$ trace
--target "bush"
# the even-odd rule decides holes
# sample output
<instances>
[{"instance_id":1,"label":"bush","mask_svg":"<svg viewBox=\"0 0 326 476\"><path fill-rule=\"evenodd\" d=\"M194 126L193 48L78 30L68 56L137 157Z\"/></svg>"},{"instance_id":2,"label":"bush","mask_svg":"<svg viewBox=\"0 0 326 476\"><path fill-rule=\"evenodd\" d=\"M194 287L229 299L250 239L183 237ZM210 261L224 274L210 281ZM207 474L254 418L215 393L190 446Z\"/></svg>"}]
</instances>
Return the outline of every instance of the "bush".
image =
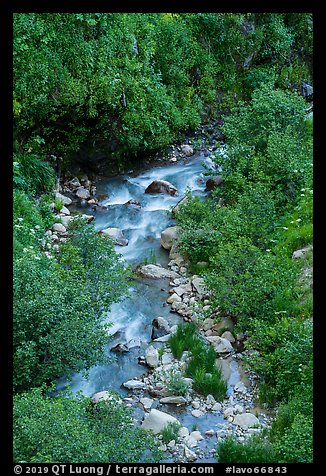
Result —
<instances>
[{"instance_id":1,"label":"bush","mask_svg":"<svg viewBox=\"0 0 326 476\"><path fill-rule=\"evenodd\" d=\"M166 380L166 384L167 390L169 395L178 396L184 396L187 394L188 390L188 384L182 375L182 373L174 369L168 373Z\"/></svg>"},{"instance_id":2,"label":"bush","mask_svg":"<svg viewBox=\"0 0 326 476\"><path fill-rule=\"evenodd\" d=\"M42 394L42 390L38 388L14 397L13 424L14 432L13 449L15 462L40 463L89 463L114 462L118 463L159 462L161 455L157 448L158 444L155 438L141 429L135 428L131 411L119 401L117 397L113 395L111 400L99 403L93 406L90 398L82 396L76 398L70 395L49 397Z\"/></svg>"},{"instance_id":3,"label":"bush","mask_svg":"<svg viewBox=\"0 0 326 476\"><path fill-rule=\"evenodd\" d=\"M243 443L238 443L236 439L232 437L228 437L218 444L217 452L216 456L219 463L235 463L239 464L248 463L273 463L277 462L277 458L276 453L271 443L267 440L254 434L249 440Z\"/></svg>"},{"instance_id":4,"label":"bush","mask_svg":"<svg viewBox=\"0 0 326 476\"><path fill-rule=\"evenodd\" d=\"M175 442L178 438L178 434L181 427L181 424L178 422L170 422L162 429L161 433L163 442L166 443L170 442L171 440L175 440Z\"/></svg>"}]
</instances>

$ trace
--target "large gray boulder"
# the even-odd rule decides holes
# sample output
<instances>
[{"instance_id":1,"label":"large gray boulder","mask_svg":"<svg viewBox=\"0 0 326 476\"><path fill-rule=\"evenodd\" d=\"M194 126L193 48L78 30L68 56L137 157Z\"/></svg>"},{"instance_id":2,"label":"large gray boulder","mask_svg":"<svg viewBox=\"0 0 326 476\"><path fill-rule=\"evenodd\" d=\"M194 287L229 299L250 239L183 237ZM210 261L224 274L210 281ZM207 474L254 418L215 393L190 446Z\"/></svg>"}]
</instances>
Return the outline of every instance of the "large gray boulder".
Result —
<instances>
[{"instance_id":1,"label":"large gray boulder","mask_svg":"<svg viewBox=\"0 0 326 476\"><path fill-rule=\"evenodd\" d=\"M123 386L128 389L133 390L142 389L147 386L146 385L144 382L136 380L137 379L134 379L130 380L126 381L128 382L123 383Z\"/></svg>"},{"instance_id":2,"label":"large gray boulder","mask_svg":"<svg viewBox=\"0 0 326 476\"><path fill-rule=\"evenodd\" d=\"M141 425L142 428L146 430L151 430L154 434L158 434L162 431L164 427L168 425L168 423L178 423L178 420L174 417L164 412L155 409L151 409L151 411L145 417Z\"/></svg>"},{"instance_id":3,"label":"large gray boulder","mask_svg":"<svg viewBox=\"0 0 326 476\"><path fill-rule=\"evenodd\" d=\"M155 180L145 189L145 193L150 194L155 194L162 193L167 194L173 196L177 194L177 190L170 182L162 180Z\"/></svg>"},{"instance_id":4,"label":"large gray boulder","mask_svg":"<svg viewBox=\"0 0 326 476\"><path fill-rule=\"evenodd\" d=\"M154 279L161 279L165 278L174 279L179 277L181 276L177 273L173 271L154 264L147 264L149 265L144 265L137 268L138 271L141 276L145 278Z\"/></svg>"},{"instance_id":5,"label":"large gray boulder","mask_svg":"<svg viewBox=\"0 0 326 476\"><path fill-rule=\"evenodd\" d=\"M258 426L260 425L260 423L258 419L254 414L250 413L243 413L235 416L233 422L232 421L233 424L241 427L241 428L246 430L246 429Z\"/></svg>"},{"instance_id":6,"label":"large gray boulder","mask_svg":"<svg viewBox=\"0 0 326 476\"><path fill-rule=\"evenodd\" d=\"M89 190L83 187L78 187L76 191L76 195L78 198L86 200L90 198L91 195L90 194Z\"/></svg>"},{"instance_id":7,"label":"large gray boulder","mask_svg":"<svg viewBox=\"0 0 326 476\"><path fill-rule=\"evenodd\" d=\"M160 242L162 247L167 250L171 250L173 244L176 239L177 239L180 228L179 226L172 226L167 228L161 233L161 237Z\"/></svg>"},{"instance_id":8,"label":"large gray boulder","mask_svg":"<svg viewBox=\"0 0 326 476\"><path fill-rule=\"evenodd\" d=\"M72 199L61 194L62 193L57 192L55 195L55 197L56 199L61 201L62 202L64 206L68 206L72 203Z\"/></svg>"}]
</instances>

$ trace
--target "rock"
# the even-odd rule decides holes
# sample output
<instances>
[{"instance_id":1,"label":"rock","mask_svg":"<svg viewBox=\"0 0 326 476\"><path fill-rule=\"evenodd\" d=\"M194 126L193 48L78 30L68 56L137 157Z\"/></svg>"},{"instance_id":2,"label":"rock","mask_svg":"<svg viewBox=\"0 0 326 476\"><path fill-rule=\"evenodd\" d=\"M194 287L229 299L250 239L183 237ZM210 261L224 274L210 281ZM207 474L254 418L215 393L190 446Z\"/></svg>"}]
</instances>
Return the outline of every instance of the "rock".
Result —
<instances>
[{"instance_id":1,"label":"rock","mask_svg":"<svg viewBox=\"0 0 326 476\"><path fill-rule=\"evenodd\" d=\"M70 215L70 210L64 206L63 206L60 211L61 214L66 215Z\"/></svg>"},{"instance_id":2,"label":"rock","mask_svg":"<svg viewBox=\"0 0 326 476\"><path fill-rule=\"evenodd\" d=\"M70 222L73 218L72 216L64 215L66 216L62 216L61 219L62 223L65 228L67 228Z\"/></svg>"},{"instance_id":3,"label":"rock","mask_svg":"<svg viewBox=\"0 0 326 476\"><path fill-rule=\"evenodd\" d=\"M197 457L195 453L193 452L185 445L184 448L184 457L185 457L187 461L192 462L197 460Z\"/></svg>"},{"instance_id":4,"label":"rock","mask_svg":"<svg viewBox=\"0 0 326 476\"><path fill-rule=\"evenodd\" d=\"M82 214L82 218L89 224L90 223L94 220L94 216L92 215Z\"/></svg>"},{"instance_id":5,"label":"rock","mask_svg":"<svg viewBox=\"0 0 326 476\"><path fill-rule=\"evenodd\" d=\"M120 343L116 345L109 350L112 352L128 352L129 350L128 346L125 344Z\"/></svg>"},{"instance_id":6,"label":"rock","mask_svg":"<svg viewBox=\"0 0 326 476\"><path fill-rule=\"evenodd\" d=\"M206 405L213 406L216 402L215 398L210 394L208 394L206 398Z\"/></svg>"},{"instance_id":7,"label":"rock","mask_svg":"<svg viewBox=\"0 0 326 476\"><path fill-rule=\"evenodd\" d=\"M213 429L209 429L211 430L207 430L205 433L205 435L210 437L214 436L215 432L215 430Z\"/></svg>"},{"instance_id":8,"label":"rock","mask_svg":"<svg viewBox=\"0 0 326 476\"><path fill-rule=\"evenodd\" d=\"M220 334L222 330L223 332L226 330L232 331L234 328L234 324L233 320L229 317L224 317L220 318L219 322L215 323L213 329L217 331Z\"/></svg>"},{"instance_id":9,"label":"rock","mask_svg":"<svg viewBox=\"0 0 326 476\"><path fill-rule=\"evenodd\" d=\"M245 410L243 406L239 404L236 404L234 408L235 412L239 414L240 413L244 413Z\"/></svg>"},{"instance_id":10,"label":"rock","mask_svg":"<svg viewBox=\"0 0 326 476\"><path fill-rule=\"evenodd\" d=\"M214 411L221 411L222 407L222 405L218 402L214 404L211 410Z\"/></svg>"},{"instance_id":11,"label":"rock","mask_svg":"<svg viewBox=\"0 0 326 476\"><path fill-rule=\"evenodd\" d=\"M127 246L128 244L128 239L125 238L123 234L121 229L117 228L107 228L103 230L100 233L110 237L113 240L114 244L121 246Z\"/></svg>"},{"instance_id":12,"label":"rock","mask_svg":"<svg viewBox=\"0 0 326 476\"><path fill-rule=\"evenodd\" d=\"M145 397L144 397L140 399L140 402L143 406L145 410L149 410L151 407L154 401L155 400Z\"/></svg>"},{"instance_id":13,"label":"rock","mask_svg":"<svg viewBox=\"0 0 326 476\"><path fill-rule=\"evenodd\" d=\"M159 316L152 321L152 326L151 339L153 340L163 336L170 333L170 327L168 323L164 318Z\"/></svg>"},{"instance_id":14,"label":"rock","mask_svg":"<svg viewBox=\"0 0 326 476\"><path fill-rule=\"evenodd\" d=\"M181 404L183 405L187 403L187 400L182 396L167 396L169 397L164 397L160 399L160 403L165 404Z\"/></svg>"},{"instance_id":15,"label":"rock","mask_svg":"<svg viewBox=\"0 0 326 476\"><path fill-rule=\"evenodd\" d=\"M150 413L146 415L141 425L142 428L146 430L151 430L155 434L160 433L165 426L169 423L178 423L178 420L174 417L164 412L155 409L151 409Z\"/></svg>"},{"instance_id":16,"label":"rock","mask_svg":"<svg viewBox=\"0 0 326 476\"><path fill-rule=\"evenodd\" d=\"M97 203L95 199L93 198L90 199L86 202L90 205L95 205Z\"/></svg>"},{"instance_id":17,"label":"rock","mask_svg":"<svg viewBox=\"0 0 326 476\"><path fill-rule=\"evenodd\" d=\"M114 400L114 398L110 391L103 391L95 393L92 397L92 403L95 404L99 402L100 401L109 401Z\"/></svg>"},{"instance_id":18,"label":"rock","mask_svg":"<svg viewBox=\"0 0 326 476\"><path fill-rule=\"evenodd\" d=\"M185 443L188 448L192 448L198 446L198 441L194 438L190 436L189 437L185 439Z\"/></svg>"},{"instance_id":19,"label":"rock","mask_svg":"<svg viewBox=\"0 0 326 476\"><path fill-rule=\"evenodd\" d=\"M63 224L59 223L54 223L52 227L52 229L53 231L58 233L61 234L66 233L66 228Z\"/></svg>"},{"instance_id":20,"label":"rock","mask_svg":"<svg viewBox=\"0 0 326 476\"><path fill-rule=\"evenodd\" d=\"M205 286L203 278L197 277L196 277L192 279L192 284L194 289L198 294L200 299L201 299L206 295L208 291Z\"/></svg>"},{"instance_id":21,"label":"rock","mask_svg":"<svg viewBox=\"0 0 326 476\"><path fill-rule=\"evenodd\" d=\"M224 184L221 174L216 176L217 177L209 178L206 182L205 192L214 190L215 188Z\"/></svg>"},{"instance_id":22,"label":"rock","mask_svg":"<svg viewBox=\"0 0 326 476\"><path fill-rule=\"evenodd\" d=\"M88 200L90 198L90 194L89 190L81 186L77 188L76 192L76 196L81 199L84 200Z\"/></svg>"},{"instance_id":23,"label":"rock","mask_svg":"<svg viewBox=\"0 0 326 476\"><path fill-rule=\"evenodd\" d=\"M175 293L171 295L166 301L167 303L172 304L175 302L181 302L182 300L180 296L177 294Z\"/></svg>"},{"instance_id":24,"label":"rock","mask_svg":"<svg viewBox=\"0 0 326 476\"><path fill-rule=\"evenodd\" d=\"M139 208L141 207L141 202L135 199L131 199L125 203L125 205L129 205Z\"/></svg>"},{"instance_id":25,"label":"rock","mask_svg":"<svg viewBox=\"0 0 326 476\"><path fill-rule=\"evenodd\" d=\"M310 245L307 246L301 249L294 251L292 255L292 259L298 259L303 257L307 252L312 250L312 246Z\"/></svg>"},{"instance_id":26,"label":"rock","mask_svg":"<svg viewBox=\"0 0 326 476\"><path fill-rule=\"evenodd\" d=\"M142 389L147 386L146 385L144 382L138 380L132 379L124 383L123 384L124 387L131 390L138 389Z\"/></svg>"},{"instance_id":27,"label":"rock","mask_svg":"<svg viewBox=\"0 0 326 476\"><path fill-rule=\"evenodd\" d=\"M196 409L191 412L191 413L193 416L198 418L204 415L204 412L202 410Z\"/></svg>"},{"instance_id":28,"label":"rock","mask_svg":"<svg viewBox=\"0 0 326 476\"><path fill-rule=\"evenodd\" d=\"M215 323L214 319L208 318L204 320L202 324L202 328L204 331L211 330L213 327Z\"/></svg>"},{"instance_id":29,"label":"rock","mask_svg":"<svg viewBox=\"0 0 326 476\"><path fill-rule=\"evenodd\" d=\"M62 202L64 206L68 206L72 203L72 199L61 194L62 193L57 192L55 195L55 197L56 199L61 201Z\"/></svg>"},{"instance_id":30,"label":"rock","mask_svg":"<svg viewBox=\"0 0 326 476\"><path fill-rule=\"evenodd\" d=\"M79 181L77 177L74 177L73 179L68 182L68 186L73 190L75 190L79 188L80 186L81 188L81 183Z\"/></svg>"},{"instance_id":31,"label":"rock","mask_svg":"<svg viewBox=\"0 0 326 476\"><path fill-rule=\"evenodd\" d=\"M218 358L215 362L217 367L221 369L223 379L226 381L227 381L230 379L231 375L231 371L230 362L228 359L222 358Z\"/></svg>"},{"instance_id":32,"label":"rock","mask_svg":"<svg viewBox=\"0 0 326 476\"><path fill-rule=\"evenodd\" d=\"M164 193L169 195L174 196L177 194L177 190L170 182L162 180L155 180L145 189L145 193L151 194Z\"/></svg>"},{"instance_id":33,"label":"rock","mask_svg":"<svg viewBox=\"0 0 326 476\"><path fill-rule=\"evenodd\" d=\"M234 417L233 424L239 426L245 430L249 428L256 427L254 426L260 425L260 423L258 419L254 414L250 413L241 413L243 414L239 414Z\"/></svg>"},{"instance_id":34,"label":"rock","mask_svg":"<svg viewBox=\"0 0 326 476\"><path fill-rule=\"evenodd\" d=\"M167 250L171 250L173 243L177 238L180 231L180 227L178 226L173 226L166 228L161 234L160 242L162 247Z\"/></svg>"},{"instance_id":35,"label":"rock","mask_svg":"<svg viewBox=\"0 0 326 476\"><path fill-rule=\"evenodd\" d=\"M161 362L163 366L164 365L170 364L174 361L172 353L164 353L161 358Z\"/></svg>"},{"instance_id":36,"label":"rock","mask_svg":"<svg viewBox=\"0 0 326 476\"><path fill-rule=\"evenodd\" d=\"M150 346L146 349L145 356L147 365L153 368L158 367L159 363L159 361L158 350L152 346Z\"/></svg>"},{"instance_id":37,"label":"rock","mask_svg":"<svg viewBox=\"0 0 326 476\"><path fill-rule=\"evenodd\" d=\"M200 441L204 439L200 432L201 431L195 430L190 433L190 437L194 438L196 441Z\"/></svg>"},{"instance_id":38,"label":"rock","mask_svg":"<svg viewBox=\"0 0 326 476\"><path fill-rule=\"evenodd\" d=\"M226 339L231 343L234 343L236 340L233 335L230 331L225 331L221 336L221 338Z\"/></svg>"},{"instance_id":39,"label":"rock","mask_svg":"<svg viewBox=\"0 0 326 476\"><path fill-rule=\"evenodd\" d=\"M193 149L190 145L186 144L185 144L181 146L182 153L188 157L193 155L194 153Z\"/></svg>"},{"instance_id":40,"label":"rock","mask_svg":"<svg viewBox=\"0 0 326 476\"><path fill-rule=\"evenodd\" d=\"M302 96L306 98L308 100L312 100L313 96L313 86L305 82L302 82L301 91L302 92Z\"/></svg>"},{"instance_id":41,"label":"rock","mask_svg":"<svg viewBox=\"0 0 326 476\"><path fill-rule=\"evenodd\" d=\"M222 338L219 336L209 336L205 338L213 345L213 346L216 352L220 354L224 354L227 353L234 352L234 350L230 342L226 339Z\"/></svg>"},{"instance_id":42,"label":"rock","mask_svg":"<svg viewBox=\"0 0 326 476\"><path fill-rule=\"evenodd\" d=\"M137 268L137 269L141 276L145 278L154 279L159 279L168 278L172 279L180 277L179 274L171 270L169 270L160 266L152 264L147 264L149 265L144 265Z\"/></svg>"},{"instance_id":43,"label":"rock","mask_svg":"<svg viewBox=\"0 0 326 476\"><path fill-rule=\"evenodd\" d=\"M181 438L185 438L189 437L189 431L187 427L182 427L179 429L178 436Z\"/></svg>"},{"instance_id":44,"label":"rock","mask_svg":"<svg viewBox=\"0 0 326 476\"><path fill-rule=\"evenodd\" d=\"M242 381L239 381L234 387L234 391L240 393L247 393L247 389L245 385Z\"/></svg>"}]
</instances>

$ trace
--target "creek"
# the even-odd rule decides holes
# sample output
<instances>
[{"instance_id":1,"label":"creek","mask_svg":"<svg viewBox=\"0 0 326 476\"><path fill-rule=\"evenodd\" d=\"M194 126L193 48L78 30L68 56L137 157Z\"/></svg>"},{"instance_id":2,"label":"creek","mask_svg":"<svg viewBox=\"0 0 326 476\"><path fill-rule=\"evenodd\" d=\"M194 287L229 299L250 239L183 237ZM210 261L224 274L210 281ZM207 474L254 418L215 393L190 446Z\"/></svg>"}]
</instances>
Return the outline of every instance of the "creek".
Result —
<instances>
[{"instance_id":1,"label":"creek","mask_svg":"<svg viewBox=\"0 0 326 476\"><path fill-rule=\"evenodd\" d=\"M96 183L98 196L104 195L108 197L99 203L107 209L93 210L91 206L76 205L76 210L89 214L93 214L95 218L95 229L99 231L109 227L116 227L121 229L124 235L129 241L127 246L116 246L116 251L121 254L125 261L133 266L152 261L166 268L169 261L169 252L162 248L160 242L161 231L176 223L169 211L185 196L186 190L191 190L193 195L205 196L205 184L207 179L203 165L212 166L210 158L201 154L197 154L192 157L173 163L155 166L138 174L132 173L110 178L103 178ZM138 363L138 358L144 355L147 348L151 341L152 321L159 316L164 317L171 326L182 321L182 317L171 312L166 300L169 295L169 279L135 279L129 290L129 297L111 307L106 319L112 324L106 352L112 361L106 365L98 365L91 368L87 378L83 377L82 373L74 374L69 382L64 378L58 380L56 392L63 390L68 383L73 394L80 391L87 397L104 390L114 390L124 397L128 396L129 392L122 384L128 380L148 374L149 368ZM222 413L215 414L207 413L199 419L191 415L191 407L172 405L163 405L159 409L174 416L191 431L195 425L202 433L212 428L216 429L226 423ZM236 359L230 358L225 361L228 386L227 396L232 399L234 394L234 385L241 380L247 385L249 384ZM164 180L173 184L178 189L178 194L174 196L163 194L145 194L145 189L154 180ZM213 455L216 438L207 438L198 444L205 450L198 462L216 462ZM120 343L129 345L130 352L114 353L110 352L111 348ZM136 413L140 421L145 413L142 407L139 403L136 407ZM138 200L142 206L126 205L130 199Z\"/></svg>"}]
</instances>

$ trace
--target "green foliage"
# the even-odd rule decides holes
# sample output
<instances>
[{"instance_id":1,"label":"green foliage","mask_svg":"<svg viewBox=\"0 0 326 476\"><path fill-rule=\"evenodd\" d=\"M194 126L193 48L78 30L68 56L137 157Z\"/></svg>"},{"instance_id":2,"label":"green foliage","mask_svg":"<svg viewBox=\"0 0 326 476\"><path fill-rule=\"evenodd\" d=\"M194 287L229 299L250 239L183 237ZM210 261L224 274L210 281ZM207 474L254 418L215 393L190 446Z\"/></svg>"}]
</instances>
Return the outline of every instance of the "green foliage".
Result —
<instances>
[{"instance_id":1,"label":"green foliage","mask_svg":"<svg viewBox=\"0 0 326 476\"><path fill-rule=\"evenodd\" d=\"M238 443L234 437L228 437L219 443L216 456L219 463L235 463L239 464L246 463L276 463L276 454L272 444L267 440L256 435L252 435L245 443Z\"/></svg>"},{"instance_id":2,"label":"green foliage","mask_svg":"<svg viewBox=\"0 0 326 476\"><path fill-rule=\"evenodd\" d=\"M198 330L194 323L190 323L188 324L179 324L175 333L171 334L168 341L168 344L172 352L174 357L180 360L184 351L193 349L199 343L199 339Z\"/></svg>"},{"instance_id":3,"label":"green foliage","mask_svg":"<svg viewBox=\"0 0 326 476\"><path fill-rule=\"evenodd\" d=\"M304 80L309 80L311 75L312 31L309 14L254 13L69 13L15 13L13 22L14 34L13 56L14 74L14 90L13 101L15 136L20 145L30 143L35 147L40 146L50 154L62 156L66 165L84 144L96 144L95 148L110 157L112 151L119 156L153 150L168 145L183 132L197 127L200 122L200 115L205 106L210 105L213 112L218 104L229 109L235 102L237 97L248 96L257 85L271 83L272 75L283 87L298 86ZM284 72L290 65L295 65L292 72Z\"/></svg>"},{"instance_id":4,"label":"green foliage","mask_svg":"<svg viewBox=\"0 0 326 476\"><path fill-rule=\"evenodd\" d=\"M251 358L251 363L263 380L265 384L262 388L262 395L265 401L273 402L273 400L283 401L287 401L294 387L307 386L311 385L313 357L312 350L312 323L308 319L303 321L290 316L288 317L281 317L274 325L270 324L264 325L260 323L255 323L251 339L251 346L255 347L259 344L260 354Z\"/></svg>"},{"instance_id":5,"label":"green foliage","mask_svg":"<svg viewBox=\"0 0 326 476\"><path fill-rule=\"evenodd\" d=\"M71 395L51 397L42 395L41 389L33 389L28 392L15 396L13 416L14 434L13 448L15 462L40 463L69 463L134 462L158 462L161 456L157 448L157 443L154 437L138 428L135 429L131 411L113 394L111 400L92 405L90 398L81 396L75 398Z\"/></svg>"},{"instance_id":6,"label":"green foliage","mask_svg":"<svg viewBox=\"0 0 326 476\"><path fill-rule=\"evenodd\" d=\"M161 433L163 442L166 443L170 442L171 440L175 440L175 442L178 438L178 434L181 427L181 424L178 422L170 422L162 429Z\"/></svg>"},{"instance_id":7,"label":"green foliage","mask_svg":"<svg viewBox=\"0 0 326 476\"><path fill-rule=\"evenodd\" d=\"M103 358L103 347L107 341L107 326L104 313L126 290L126 273L122 263L116 254L111 240L106 240L94 232L91 227L87 227L76 220L71 231L71 239L61 247L57 258L51 253L48 257L42 253L36 242L35 233L30 232L33 245L29 245L23 229L19 229L14 262L14 279L13 286L14 308L13 340L14 352L14 390L21 390L50 381L65 373L84 370ZM24 220L29 220L26 213Z\"/></svg>"},{"instance_id":8,"label":"green foliage","mask_svg":"<svg viewBox=\"0 0 326 476\"><path fill-rule=\"evenodd\" d=\"M188 390L188 384L187 382L182 375L182 373L174 369L168 373L166 380L166 384L167 390L169 395L178 396L184 396L187 394Z\"/></svg>"},{"instance_id":9,"label":"green foliage","mask_svg":"<svg viewBox=\"0 0 326 476\"><path fill-rule=\"evenodd\" d=\"M43 193L51 193L55 184L55 177L53 169L49 163L39 158L38 155L30 153L21 153L19 154L14 154L13 173L13 181L14 187L22 190L32 195Z\"/></svg>"}]
</instances>

